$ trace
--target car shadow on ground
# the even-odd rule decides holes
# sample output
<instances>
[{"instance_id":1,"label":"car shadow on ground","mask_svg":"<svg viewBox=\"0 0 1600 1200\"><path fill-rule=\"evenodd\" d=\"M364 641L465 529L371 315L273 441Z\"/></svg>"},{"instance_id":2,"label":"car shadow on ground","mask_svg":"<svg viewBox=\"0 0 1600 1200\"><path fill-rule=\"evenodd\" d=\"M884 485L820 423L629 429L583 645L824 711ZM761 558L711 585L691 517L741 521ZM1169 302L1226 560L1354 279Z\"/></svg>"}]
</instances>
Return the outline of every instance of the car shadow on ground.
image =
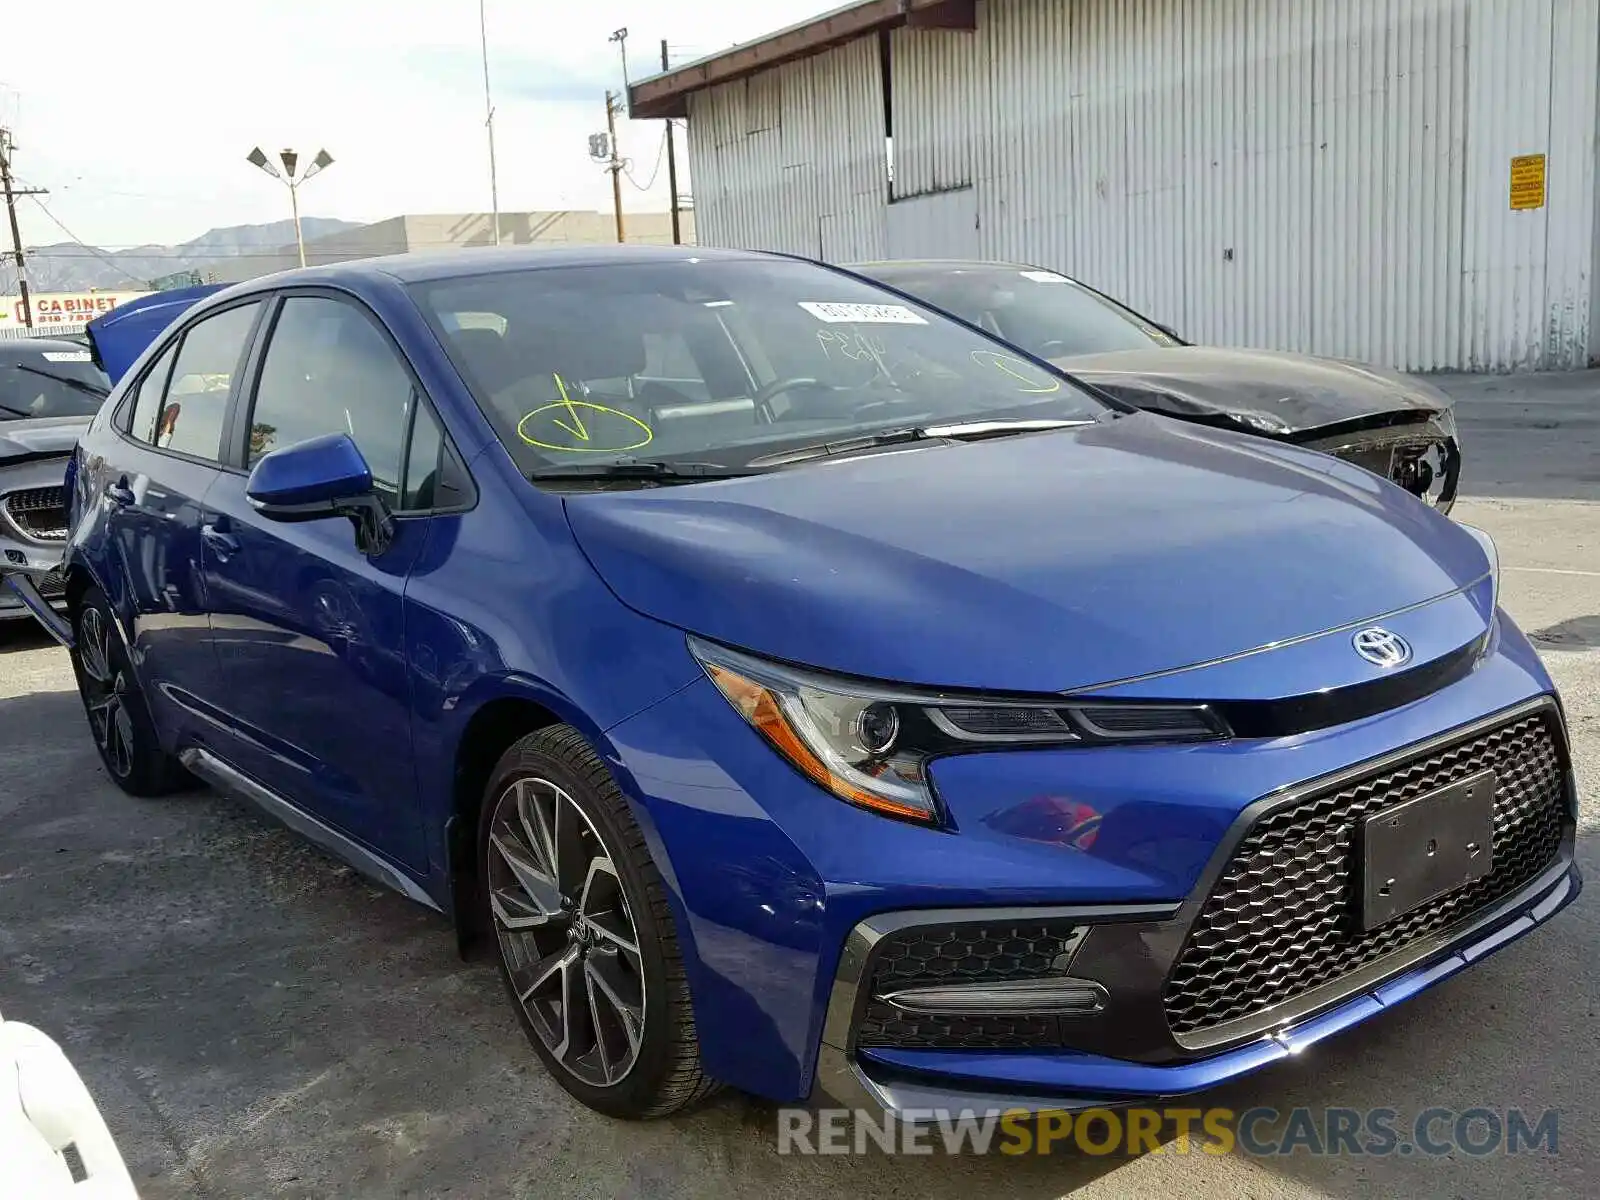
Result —
<instances>
[{"instance_id":1,"label":"car shadow on ground","mask_svg":"<svg viewBox=\"0 0 1600 1200\"><path fill-rule=\"evenodd\" d=\"M0 621L0 655L15 651L47 648L56 644L37 622L30 617Z\"/></svg>"},{"instance_id":2,"label":"car shadow on ground","mask_svg":"<svg viewBox=\"0 0 1600 1200\"><path fill-rule=\"evenodd\" d=\"M1528 635L1539 649L1555 651L1578 651L1600 647L1600 615L1573 617L1541 629L1531 631Z\"/></svg>"},{"instance_id":3,"label":"car shadow on ground","mask_svg":"<svg viewBox=\"0 0 1600 1200\"><path fill-rule=\"evenodd\" d=\"M60 1039L101 1105L146 1200L179 1197L605 1196L666 1198L915 1196L922 1200L1130 1195L1584 1195L1597 1158L1592 1127L1596 914L1588 898L1540 932L1458 979L1297 1060L1190 1103L1233 1109L1315 1107L1562 1108L1569 1116L1556 1157L1210 1157L1201 1152L1093 1156L1058 1143L1051 1156L802 1156L778 1154L778 1106L727 1092L693 1113L644 1125L610 1121L581 1108L550 1080L524 1041L489 960L460 961L444 919L377 887L283 829L204 789L158 800L131 800L109 785L91 748L76 694L55 689L0 701L0 1009Z\"/></svg>"}]
</instances>

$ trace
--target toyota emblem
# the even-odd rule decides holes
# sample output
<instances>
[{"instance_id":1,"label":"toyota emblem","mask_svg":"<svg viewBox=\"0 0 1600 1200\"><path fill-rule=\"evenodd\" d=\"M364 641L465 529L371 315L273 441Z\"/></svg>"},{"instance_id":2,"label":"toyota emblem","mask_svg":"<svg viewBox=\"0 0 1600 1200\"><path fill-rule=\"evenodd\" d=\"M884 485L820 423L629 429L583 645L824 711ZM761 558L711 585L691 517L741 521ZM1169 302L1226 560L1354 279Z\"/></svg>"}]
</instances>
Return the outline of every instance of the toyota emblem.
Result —
<instances>
[{"instance_id":1,"label":"toyota emblem","mask_svg":"<svg viewBox=\"0 0 1600 1200\"><path fill-rule=\"evenodd\" d=\"M1363 659L1380 668L1389 669L1401 666L1412 658L1412 649L1409 643L1401 636L1381 628L1371 627L1360 631L1354 635L1353 642L1354 649Z\"/></svg>"}]
</instances>

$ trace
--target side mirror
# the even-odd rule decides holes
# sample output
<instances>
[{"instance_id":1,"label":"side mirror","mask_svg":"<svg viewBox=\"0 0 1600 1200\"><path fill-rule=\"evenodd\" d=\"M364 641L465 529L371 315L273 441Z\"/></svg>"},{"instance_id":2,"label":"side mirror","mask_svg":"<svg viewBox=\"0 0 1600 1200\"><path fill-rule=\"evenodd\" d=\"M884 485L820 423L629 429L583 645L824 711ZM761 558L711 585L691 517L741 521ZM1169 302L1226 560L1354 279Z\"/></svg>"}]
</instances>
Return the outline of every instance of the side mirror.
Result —
<instances>
[{"instance_id":1,"label":"side mirror","mask_svg":"<svg viewBox=\"0 0 1600 1200\"><path fill-rule=\"evenodd\" d=\"M358 545L365 553L381 553L393 536L393 521L383 500L375 492L371 471L358 447L347 434L335 433L312 438L268 453L257 462L246 483L246 496L254 510L271 521L302 522L347 516L356 527Z\"/></svg>"}]
</instances>

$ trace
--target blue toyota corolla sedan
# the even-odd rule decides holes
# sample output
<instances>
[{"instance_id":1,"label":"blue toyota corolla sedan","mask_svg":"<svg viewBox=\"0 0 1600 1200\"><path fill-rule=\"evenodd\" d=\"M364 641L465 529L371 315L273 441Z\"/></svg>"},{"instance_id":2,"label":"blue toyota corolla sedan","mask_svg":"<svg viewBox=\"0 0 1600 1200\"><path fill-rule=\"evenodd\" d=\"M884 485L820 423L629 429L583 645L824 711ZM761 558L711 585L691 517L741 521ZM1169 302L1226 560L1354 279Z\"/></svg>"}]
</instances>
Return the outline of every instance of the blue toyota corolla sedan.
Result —
<instances>
[{"instance_id":1,"label":"blue toyota corolla sedan","mask_svg":"<svg viewBox=\"0 0 1600 1200\"><path fill-rule=\"evenodd\" d=\"M261 805L316 842L492 945L531 1045L561 1085L597 1110L629 1118L670 1114L724 1083L785 1102L821 1092L872 1111L1070 1107L1190 1093L1280 1060L1449 976L1542 923L1575 897L1575 789L1559 698L1528 641L1497 608L1494 546L1371 472L1313 452L1130 410L987 334L842 270L779 256L686 248L464 251L295 271L206 295L143 346L79 445L68 476L71 530L65 567L78 682L103 764L124 791L146 797L200 780Z\"/></svg>"}]
</instances>

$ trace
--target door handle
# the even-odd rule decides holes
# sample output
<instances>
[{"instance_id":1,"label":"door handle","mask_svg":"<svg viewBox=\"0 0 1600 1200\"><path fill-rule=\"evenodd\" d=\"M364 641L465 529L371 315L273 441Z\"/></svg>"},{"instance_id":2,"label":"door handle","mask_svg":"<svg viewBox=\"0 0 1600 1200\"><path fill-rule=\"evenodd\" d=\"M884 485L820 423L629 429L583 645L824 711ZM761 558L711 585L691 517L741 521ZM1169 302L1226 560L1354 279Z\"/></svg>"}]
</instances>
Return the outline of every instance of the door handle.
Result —
<instances>
[{"instance_id":1,"label":"door handle","mask_svg":"<svg viewBox=\"0 0 1600 1200\"><path fill-rule=\"evenodd\" d=\"M105 489L105 495L113 503L123 507L132 506L136 501L135 494L129 485L127 479L124 477L117 482L108 485Z\"/></svg>"},{"instance_id":2,"label":"door handle","mask_svg":"<svg viewBox=\"0 0 1600 1200\"><path fill-rule=\"evenodd\" d=\"M237 539L210 523L205 523L201 529L201 536L205 545L221 561L225 561L240 550L240 544Z\"/></svg>"}]
</instances>

